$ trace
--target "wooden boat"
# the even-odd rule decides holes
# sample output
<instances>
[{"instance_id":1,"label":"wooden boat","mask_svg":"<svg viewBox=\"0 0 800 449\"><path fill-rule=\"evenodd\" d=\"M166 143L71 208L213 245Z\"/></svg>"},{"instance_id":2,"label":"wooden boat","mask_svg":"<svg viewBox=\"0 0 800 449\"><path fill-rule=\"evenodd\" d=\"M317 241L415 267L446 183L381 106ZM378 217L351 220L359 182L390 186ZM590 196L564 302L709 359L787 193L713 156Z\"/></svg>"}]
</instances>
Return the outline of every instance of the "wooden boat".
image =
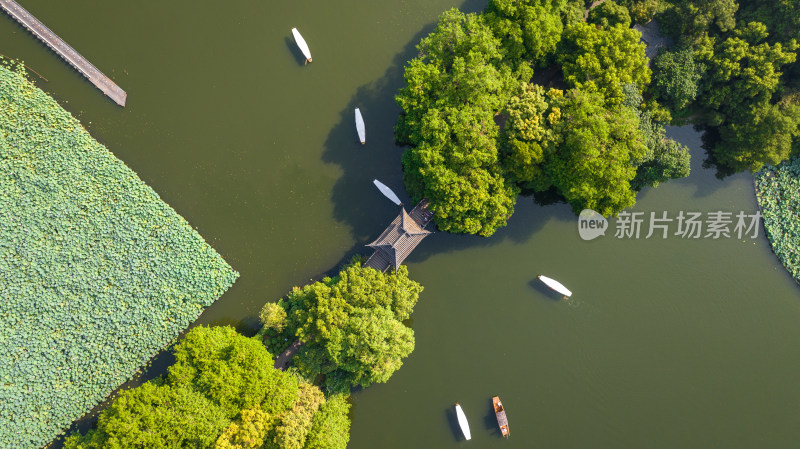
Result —
<instances>
[{"instance_id":1,"label":"wooden boat","mask_svg":"<svg viewBox=\"0 0 800 449\"><path fill-rule=\"evenodd\" d=\"M311 52L306 42L302 36L296 28L292 28L292 32L296 43L306 59L307 62L312 62Z\"/></svg>"},{"instance_id":2,"label":"wooden boat","mask_svg":"<svg viewBox=\"0 0 800 449\"><path fill-rule=\"evenodd\" d=\"M555 291L565 296L566 297L570 297L572 294L572 292L559 282L545 276L539 274L538 278L546 285Z\"/></svg>"},{"instance_id":3,"label":"wooden boat","mask_svg":"<svg viewBox=\"0 0 800 449\"><path fill-rule=\"evenodd\" d=\"M456 402L455 407L458 422L466 440L471 440L471 435L467 419L460 405Z\"/></svg>"},{"instance_id":4,"label":"wooden boat","mask_svg":"<svg viewBox=\"0 0 800 449\"><path fill-rule=\"evenodd\" d=\"M393 202L398 205L402 205L402 203L395 193L388 187L376 179L373 182L377 188L381 191L381 193Z\"/></svg>"},{"instance_id":5,"label":"wooden boat","mask_svg":"<svg viewBox=\"0 0 800 449\"><path fill-rule=\"evenodd\" d=\"M356 128L358 133L359 139L362 144L365 144L365 125L359 108L355 108L355 116Z\"/></svg>"},{"instance_id":6,"label":"wooden boat","mask_svg":"<svg viewBox=\"0 0 800 449\"><path fill-rule=\"evenodd\" d=\"M503 437L509 437L510 433L509 427L506 414L503 406L498 396L492 397L492 399L497 421L501 431Z\"/></svg>"}]
</instances>

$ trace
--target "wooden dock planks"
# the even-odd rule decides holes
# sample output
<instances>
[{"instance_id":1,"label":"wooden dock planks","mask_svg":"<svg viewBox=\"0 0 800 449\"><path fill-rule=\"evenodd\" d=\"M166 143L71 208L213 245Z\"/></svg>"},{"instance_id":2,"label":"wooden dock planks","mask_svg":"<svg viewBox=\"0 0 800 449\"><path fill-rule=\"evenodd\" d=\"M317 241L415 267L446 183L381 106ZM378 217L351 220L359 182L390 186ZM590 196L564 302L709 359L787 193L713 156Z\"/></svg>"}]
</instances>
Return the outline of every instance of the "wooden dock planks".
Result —
<instances>
[{"instance_id":1,"label":"wooden dock planks","mask_svg":"<svg viewBox=\"0 0 800 449\"><path fill-rule=\"evenodd\" d=\"M23 8L14 0L0 0L0 7L13 18L32 33L73 67L87 78L91 82L119 105L125 107L127 93L122 89L64 41L31 14Z\"/></svg>"}]
</instances>

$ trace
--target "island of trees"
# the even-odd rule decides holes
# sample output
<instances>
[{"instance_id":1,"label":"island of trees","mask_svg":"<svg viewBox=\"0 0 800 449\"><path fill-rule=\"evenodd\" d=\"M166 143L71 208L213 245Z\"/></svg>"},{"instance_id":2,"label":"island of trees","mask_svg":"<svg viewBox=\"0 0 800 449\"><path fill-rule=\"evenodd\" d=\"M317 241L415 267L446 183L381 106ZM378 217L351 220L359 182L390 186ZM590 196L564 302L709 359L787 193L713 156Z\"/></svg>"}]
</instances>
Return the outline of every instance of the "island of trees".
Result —
<instances>
[{"instance_id":1,"label":"island of trees","mask_svg":"<svg viewBox=\"0 0 800 449\"><path fill-rule=\"evenodd\" d=\"M688 148L665 136L664 124L691 122L705 129L704 144L708 151L707 164L714 164L721 175L777 163L800 151L800 111L797 81L789 83L790 75L799 73L796 57L800 8L796 2L757 0L609 0L585 13L582 0L490 0L483 14L466 14L454 9L443 13L435 30L420 42L418 55L405 66L405 83L395 98L403 110L395 129L397 142L410 146L403 155L405 187L414 198L429 197L439 230L488 236L505 224L521 191L543 198L560 197L578 211L588 207L608 216L634 205L637 190L689 174ZM650 66L640 32L630 27L656 18L675 44L660 51ZM535 83L537 73L554 75L546 86Z\"/></svg>"}]
</instances>

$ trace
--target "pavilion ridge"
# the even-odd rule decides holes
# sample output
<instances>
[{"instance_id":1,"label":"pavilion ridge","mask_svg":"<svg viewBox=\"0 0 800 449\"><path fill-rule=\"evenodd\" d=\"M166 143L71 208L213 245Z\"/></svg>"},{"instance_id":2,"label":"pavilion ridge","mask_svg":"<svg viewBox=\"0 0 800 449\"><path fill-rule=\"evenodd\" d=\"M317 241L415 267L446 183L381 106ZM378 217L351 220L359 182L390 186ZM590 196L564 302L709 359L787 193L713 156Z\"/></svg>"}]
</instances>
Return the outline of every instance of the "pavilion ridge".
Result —
<instances>
[{"instance_id":1,"label":"pavilion ridge","mask_svg":"<svg viewBox=\"0 0 800 449\"><path fill-rule=\"evenodd\" d=\"M389 225L375 241L367 245L375 250L364 265L385 273L392 265L397 270L404 260L423 239L432 232L425 230L433 215L428 209L429 202L424 198L409 214L401 206L401 212Z\"/></svg>"}]
</instances>

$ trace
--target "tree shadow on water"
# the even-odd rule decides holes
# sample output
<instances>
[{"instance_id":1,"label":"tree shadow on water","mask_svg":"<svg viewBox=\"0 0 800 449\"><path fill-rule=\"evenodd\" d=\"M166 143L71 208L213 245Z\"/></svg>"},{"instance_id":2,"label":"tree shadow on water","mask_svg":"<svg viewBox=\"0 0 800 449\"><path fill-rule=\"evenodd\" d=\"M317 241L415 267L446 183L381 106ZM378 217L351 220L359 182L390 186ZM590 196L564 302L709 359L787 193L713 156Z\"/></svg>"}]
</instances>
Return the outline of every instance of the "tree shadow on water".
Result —
<instances>
[{"instance_id":1,"label":"tree shadow on water","mask_svg":"<svg viewBox=\"0 0 800 449\"><path fill-rule=\"evenodd\" d=\"M682 126L667 126L667 136L688 147L691 155L691 172L689 177L667 181L667 182L695 187L694 197L701 198L710 196L727 185L725 178L737 174L728 167L717 163L710 149L716 144L717 140L713 129L695 125L684 125Z\"/></svg>"}]
</instances>

